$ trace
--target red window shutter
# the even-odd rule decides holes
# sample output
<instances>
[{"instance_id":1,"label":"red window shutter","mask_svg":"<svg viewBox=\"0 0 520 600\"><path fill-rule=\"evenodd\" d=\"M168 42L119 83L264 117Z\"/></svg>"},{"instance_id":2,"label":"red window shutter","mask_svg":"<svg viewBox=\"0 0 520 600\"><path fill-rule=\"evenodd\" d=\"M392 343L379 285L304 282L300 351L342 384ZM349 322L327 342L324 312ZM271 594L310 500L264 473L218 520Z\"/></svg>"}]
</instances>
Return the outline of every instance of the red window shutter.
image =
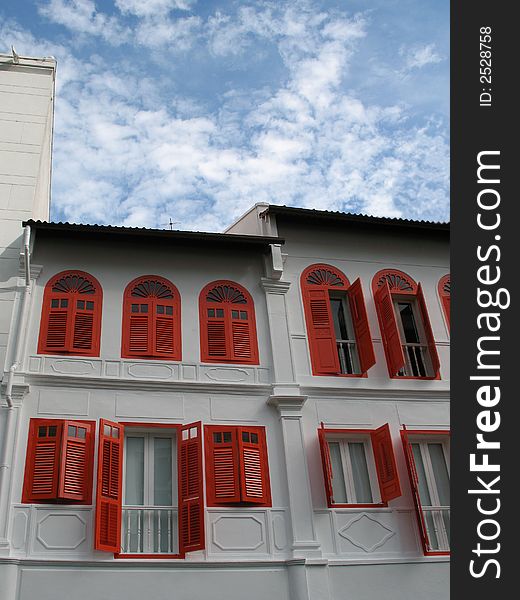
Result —
<instances>
[{"instance_id":1,"label":"red window shutter","mask_svg":"<svg viewBox=\"0 0 520 600\"><path fill-rule=\"evenodd\" d=\"M150 315L130 315L129 320L128 349L128 354L137 356L148 355L150 352L150 329L149 325Z\"/></svg>"},{"instance_id":2,"label":"red window shutter","mask_svg":"<svg viewBox=\"0 0 520 600\"><path fill-rule=\"evenodd\" d=\"M427 552L430 550L430 545L424 513L422 507L419 491L418 475L416 469L412 446L409 441L406 430L401 430L401 436L412 492L415 507L419 530L424 551Z\"/></svg>"},{"instance_id":3,"label":"red window shutter","mask_svg":"<svg viewBox=\"0 0 520 600\"><path fill-rule=\"evenodd\" d=\"M63 424L62 420L31 419L30 424L27 451L22 502L37 502L42 500L57 499L57 494L61 443Z\"/></svg>"},{"instance_id":4,"label":"red window shutter","mask_svg":"<svg viewBox=\"0 0 520 600\"><path fill-rule=\"evenodd\" d=\"M370 433L371 435L372 446L378 479L379 483L382 502L387 502L402 495L394 452L392 442L389 425L388 423Z\"/></svg>"},{"instance_id":5,"label":"red window shutter","mask_svg":"<svg viewBox=\"0 0 520 600\"><path fill-rule=\"evenodd\" d=\"M265 429L262 427L239 427L237 431L240 469L240 477L241 499L243 502L263 504L264 505L271 503L269 473Z\"/></svg>"},{"instance_id":6,"label":"red window shutter","mask_svg":"<svg viewBox=\"0 0 520 600\"><path fill-rule=\"evenodd\" d=\"M431 326L424 296L422 289L421 284L418 284L417 293L417 298L422 317L423 324L427 342L434 375L439 374L440 363L437 351L436 345Z\"/></svg>"},{"instance_id":7,"label":"red window shutter","mask_svg":"<svg viewBox=\"0 0 520 600\"><path fill-rule=\"evenodd\" d=\"M209 506L240 502L239 465L237 445L236 427L205 426L206 485L207 495L207 502Z\"/></svg>"},{"instance_id":8,"label":"red window shutter","mask_svg":"<svg viewBox=\"0 0 520 600\"><path fill-rule=\"evenodd\" d=\"M78 353L83 353L90 354L93 346L94 324L94 311L81 310L76 308L73 313L73 323L72 346L72 350Z\"/></svg>"},{"instance_id":9,"label":"red window shutter","mask_svg":"<svg viewBox=\"0 0 520 600\"><path fill-rule=\"evenodd\" d=\"M124 426L101 418L100 423L98 458L98 469L96 503L95 549L115 553L120 552L121 536L122 492L122 474Z\"/></svg>"},{"instance_id":10,"label":"red window shutter","mask_svg":"<svg viewBox=\"0 0 520 600\"><path fill-rule=\"evenodd\" d=\"M228 354L226 338L226 329L224 320L216 321L218 320L209 320L206 325L207 333L207 338L206 342L207 346L207 355L211 358L221 358L223 359L228 358Z\"/></svg>"},{"instance_id":11,"label":"red window shutter","mask_svg":"<svg viewBox=\"0 0 520 600\"><path fill-rule=\"evenodd\" d=\"M355 333L361 372L366 373L376 362L368 320L362 287L360 278L352 283L347 292L352 320Z\"/></svg>"},{"instance_id":12,"label":"red window shutter","mask_svg":"<svg viewBox=\"0 0 520 600\"><path fill-rule=\"evenodd\" d=\"M233 358L238 360L245 359L245 360L250 359L252 355L251 344L250 325L248 321L239 321L231 320L232 342L232 350Z\"/></svg>"},{"instance_id":13,"label":"red window shutter","mask_svg":"<svg viewBox=\"0 0 520 600\"><path fill-rule=\"evenodd\" d=\"M393 305L390 289L386 280L378 289L375 294L375 299L384 347L390 376L394 376L405 366L405 360Z\"/></svg>"},{"instance_id":14,"label":"red window shutter","mask_svg":"<svg viewBox=\"0 0 520 600\"><path fill-rule=\"evenodd\" d=\"M333 476L328 443L326 437L326 431L323 427L318 430L318 436L320 447L326 495L328 507L334 504L332 480Z\"/></svg>"},{"instance_id":15,"label":"red window shutter","mask_svg":"<svg viewBox=\"0 0 520 600\"><path fill-rule=\"evenodd\" d=\"M450 296L443 296L442 299L443 306L448 326L448 330L450 327Z\"/></svg>"},{"instance_id":16,"label":"red window shutter","mask_svg":"<svg viewBox=\"0 0 520 600\"><path fill-rule=\"evenodd\" d=\"M90 502L89 494L91 486L94 432L93 424L77 421L64 421L61 443L61 462L58 489L58 498L86 502Z\"/></svg>"},{"instance_id":17,"label":"red window shutter","mask_svg":"<svg viewBox=\"0 0 520 600\"><path fill-rule=\"evenodd\" d=\"M179 528L180 550L181 554L205 548L204 525L204 509L202 463L202 426L200 421L180 427L178 445L179 511Z\"/></svg>"},{"instance_id":18,"label":"red window shutter","mask_svg":"<svg viewBox=\"0 0 520 600\"><path fill-rule=\"evenodd\" d=\"M306 316L307 320L310 350L314 371L318 374L334 374L339 373L340 369L336 340L332 318L328 290L319 289L315 290L308 289L306 296Z\"/></svg>"},{"instance_id":19,"label":"red window shutter","mask_svg":"<svg viewBox=\"0 0 520 600\"><path fill-rule=\"evenodd\" d=\"M154 350L156 354L171 356L174 352L174 331L175 325L173 316L160 315L155 317L155 329Z\"/></svg>"},{"instance_id":20,"label":"red window shutter","mask_svg":"<svg viewBox=\"0 0 520 600\"><path fill-rule=\"evenodd\" d=\"M42 333L43 344L39 351L43 352L48 351L53 352L66 350L67 346L67 332L68 312L67 308L60 309L60 308L50 309L50 300L48 301L47 315L42 315L42 326L44 330Z\"/></svg>"}]
</instances>

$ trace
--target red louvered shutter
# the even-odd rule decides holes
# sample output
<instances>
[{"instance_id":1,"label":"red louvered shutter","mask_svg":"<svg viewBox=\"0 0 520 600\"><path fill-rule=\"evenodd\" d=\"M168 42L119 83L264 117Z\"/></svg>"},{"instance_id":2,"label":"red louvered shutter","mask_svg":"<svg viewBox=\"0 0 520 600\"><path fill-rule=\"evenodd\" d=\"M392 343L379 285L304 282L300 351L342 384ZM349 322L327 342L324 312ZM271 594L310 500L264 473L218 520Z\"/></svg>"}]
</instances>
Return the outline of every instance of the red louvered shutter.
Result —
<instances>
[{"instance_id":1,"label":"red louvered shutter","mask_svg":"<svg viewBox=\"0 0 520 600\"><path fill-rule=\"evenodd\" d=\"M130 355L139 356L148 355L150 351L150 330L149 323L150 317L148 314L144 315L135 315L131 314L129 318L128 349L128 354Z\"/></svg>"},{"instance_id":2,"label":"red louvered shutter","mask_svg":"<svg viewBox=\"0 0 520 600\"><path fill-rule=\"evenodd\" d=\"M447 322L448 326L448 329L450 329L450 296L446 295L442 297L442 302Z\"/></svg>"},{"instance_id":3,"label":"red louvered shutter","mask_svg":"<svg viewBox=\"0 0 520 600\"><path fill-rule=\"evenodd\" d=\"M154 350L157 355L161 355L170 356L174 354L174 329L175 325L173 316L157 315L155 319L155 327Z\"/></svg>"},{"instance_id":4,"label":"red louvered shutter","mask_svg":"<svg viewBox=\"0 0 520 600\"><path fill-rule=\"evenodd\" d=\"M385 503L402 495L399 480L397 468L389 426L388 423L371 432L371 436L372 446L380 490L381 496L381 501Z\"/></svg>"},{"instance_id":5,"label":"red louvered shutter","mask_svg":"<svg viewBox=\"0 0 520 600\"><path fill-rule=\"evenodd\" d=\"M58 490L58 497L60 498L84 502L90 502L89 496L92 472L92 456L94 436L93 425L89 423L77 421L64 421L61 445L61 461Z\"/></svg>"},{"instance_id":6,"label":"red louvered shutter","mask_svg":"<svg viewBox=\"0 0 520 600\"><path fill-rule=\"evenodd\" d=\"M248 321L241 321L231 320L232 342L232 358L239 360L246 359L246 360L251 358L251 345L250 326Z\"/></svg>"},{"instance_id":7,"label":"red louvered shutter","mask_svg":"<svg viewBox=\"0 0 520 600\"><path fill-rule=\"evenodd\" d=\"M205 426L206 485L207 493L207 502L209 506L240 502L239 466L236 433L236 427L229 427Z\"/></svg>"},{"instance_id":8,"label":"red louvered shutter","mask_svg":"<svg viewBox=\"0 0 520 600\"><path fill-rule=\"evenodd\" d=\"M427 342L434 375L435 377L439 373L440 363L430 321L422 288L419 282L417 290L417 298L422 317L422 320Z\"/></svg>"},{"instance_id":9,"label":"red louvered shutter","mask_svg":"<svg viewBox=\"0 0 520 600\"><path fill-rule=\"evenodd\" d=\"M63 351L67 349L67 334L68 312L68 308L48 308L47 316L42 315L44 331L42 333L43 344L39 351L42 352L48 351L53 352Z\"/></svg>"},{"instance_id":10,"label":"red louvered shutter","mask_svg":"<svg viewBox=\"0 0 520 600\"><path fill-rule=\"evenodd\" d=\"M241 499L244 502L270 505L271 501L270 496L270 486L265 429L261 427L239 427L237 431L239 457L240 477Z\"/></svg>"},{"instance_id":11,"label":"red louvered shutter","mask_svg":"<svg viewBox=\"0 0 520 600\"><path fill-rule=\"evenodd\" d=\"M355 334L358 353L361 372L366 373L376 362L368 320L362 287L359 277L352 283L347 292L352 320Z\"/></svg>"},{"instance_id":12,"label":"red louvered shutter","mask_svg":"<svg viewBox=\"0 0 520 600\"><path fill-rule=\"evenodd\" d=\"M332 480L333 476L328 443L326 437L326 431L323 427L318 430L318 436L320 447L325 487L328 507L334 504Z\"/></svg>"},{"instance_id":13,"label":"red louvered shutter","mask_svg":"<svg viewBox=\"0 0 520 600\"><path fill-rule=\"evenodd\" d=\"M72 343L71 348L73 352L90 354L93 346L94 326L94 318L95 314L94 309L88 310L77 305L86 306L86 300L77 300L71 297L70 302L76 302L76 306L72 310ZM89 301L88 304L94 306L94 301Z\"/></svg>"},{"instance_id":14,"label":"red louvered shutter","mask_svg":"<svg viewBox=\"0 0 520 600\"><path fill-rule=\"evenodd\" d=\"M309 289L305 295L306 305L306 315L308 326L309 343L313 369L316 374L336 374L340 372L340 367L335 334L330 305L328 290L319 289L315 290Z\"/></svg>"},{"instance_id":15,"label":"red louvered shutter","mask_svg":"<svg viewBox=\"0 0 520 600\"><path fill-rule=\"evenodd\" d=\"M202 467L202 426L200 421L180 427L178 442L178 460L179 526L180 554L205 548L204 523L203 480Z\"/></svg>"},{"instance_id":16,"label":"red louvered shutter","mask_svg":"<svg viewBox=\"0 0 520 600\"><path fill-rule=\"evenodd\" d=\"M415 507L419 530L424 551L427 552L430 550L430 545L424 513L422 507L419 491L419 482L414 459L412 446L409 441L406 429L401 431L401 436L412 492Z\"/></svg>"},{"instance_id":17,"label":"red louvered shutter","mask_svg":"<svg viewBox=\"0 0 520 600\"><path fill-rule=\"evenodd\" d=\"M99 433L98 466L96 505L95 549L115 553L120 552L121 538L122 492L122 474L124 426L101 418Z\"/></svg>"},{"instance_id":18,"label":"red louvered shutter","mask_svg":"<svg viewBox=\"0 0 520 600\"><path fill-rule=\"evenodd\" d=\"M31 419L30 424L27 451L22 502L37 502L43 500L56 499L57 495L61 443L63 424L62 420Z\"/></svg>"},{"instance_id":19,"label":"red louvered shutter","mask_svg":"<svg viewBox=\"0 0 520 600\"><path fill-rule=\"evenodd\" d=\"M224 320L219 321L213 320L207 320L207 354L209 358L220 358L224 359L228 358L228 353L226 339L226 329Z\"/></svg>"},{"instance_id":20,"label":"red louvered shutter","mask_svg":"<svg viewBox=\"0 0 520 600\"><path fill-rule=\"evenodd\" d=\"M405 366L405 359L402 347L391 294L390 289L386 280L378 289L375 294L375 299L381 331L383 343L387 359L388 368L390 376L393 377Z\"/></svg>"}]
</instances>

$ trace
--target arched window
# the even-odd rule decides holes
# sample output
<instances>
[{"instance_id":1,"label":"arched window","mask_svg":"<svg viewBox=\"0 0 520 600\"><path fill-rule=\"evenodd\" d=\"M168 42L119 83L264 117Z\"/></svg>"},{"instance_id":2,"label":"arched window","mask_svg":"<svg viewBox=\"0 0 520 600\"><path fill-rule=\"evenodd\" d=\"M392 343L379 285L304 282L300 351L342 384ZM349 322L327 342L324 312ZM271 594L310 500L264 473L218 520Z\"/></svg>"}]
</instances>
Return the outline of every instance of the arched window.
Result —
<instances>
[{"instance_id":1,"label":"arched window","mask_svg":"<svg viewBox=\"0 0 520 600\"><path fill-rule=\"evenodd\" d=\"M450 330L450 307L451 285L451 278L449 273L440 279L438 286L438 293L441 301L445 316L448 327Z\"/></svg>"},{"instance_id":2,"label":"arched window","mask_svg":"<svg viewBox=\"0 0 520 600\"><path fill-rule=\"evenodd\" d=\"M435 343L421 286L405 273L394 269L388 269L377 272L373 279L372 286L390 377L434 378L438 376L440 366Z\"/></svg>"},{"instance_id":3,"label":"arched window","mask_svg":"<svg viewBox=\"0 0 520 600\"><path fill-rule=\"evenodd\" d=\"M129 283L124 292L123 309L122 358L146 358L176 360L181 360L181 333L180 329L181 317L181 305L180 296L175 286L168 280L159 276L147 275L138 278Z\"/></svg>"},{"instance_id":4,"label":"arched window","mask_svg":"<svg viewBox=\"0 0 520 600\"><path fill-rule=\"evenodd\" d=\"M43 300L38 349L39 354L68 354L92 356L99 356L102 302L102 289L98 281L88 273L80 271L64 271L51 278L45 288Z\"/></svg>"},{"instance_id":5,"label":"arched window","mask_svg":"<svg viewBox=\"0 0 520 600\"><path fill-rule=\"evenodd\" d=\"M358 278L352 285L340 269L324 264L315 264L306 268L301 275L301 283L312 367L314 375L362 375L375 363L375 359L368 322L361 283Z\"/></svg>"},{"instance_id":6,"label":"arched window","mask_svg":"<svg viewBox=\"0 0 520 600\"><path fill-rule=\"evenodd\" d=\"M199 300L201 337L201 360L205 362L218 362L258 364L258 352L254 305L252 298L245 288L234 282L225 280L211 282L203 288Z\"/></svg>"}]
</instances>

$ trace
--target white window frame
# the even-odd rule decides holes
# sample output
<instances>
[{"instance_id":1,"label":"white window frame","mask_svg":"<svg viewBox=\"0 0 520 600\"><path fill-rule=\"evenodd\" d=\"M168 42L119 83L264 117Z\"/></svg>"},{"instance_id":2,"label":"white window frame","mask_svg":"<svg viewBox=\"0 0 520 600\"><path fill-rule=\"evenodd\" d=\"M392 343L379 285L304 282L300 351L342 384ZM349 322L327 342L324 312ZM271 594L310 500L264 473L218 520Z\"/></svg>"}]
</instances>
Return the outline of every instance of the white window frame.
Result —
<instances>
[{"instance_id":1,"label":"white window frame","mask_svg":"<svg viewBox=\"0 0 520 600\"><path fill-rule=\"evenodd\" d=\"M423 318L417 300L414 296L393 294L392 295L393 306L399 333L402 348L405 359L405 367L399 372L398 376L415 377L432 377L434 376L431 358L424 327ZM406 340L400 312L398 305L405 303L411 306L419 339L419 344L425 370L425 376L415 375L411 372L407 372L411 369L408 365L410 359L408 353L408 347L418 347L410 343L407 343Z\"/></svg>"},{"instance_id":2,"label":"white window frame","mask_svg":"<svg viewBox=\"0 0 520 600\"><path fill-rule=\"evenodd\" d=\"M450 437L448 433L446 435L440 434L433 435L427 434L410 434L408 436L408 441L411 446L415 445L419 445L422 460L424 468L426 483L430 497L431 502L431 506L424 505L421 497L421 509L426 512L433 507L441 507L435 473L428 448L428 444L440 444L442 448L451 487L450 458ZM449 551L450 547L448 535L443 521L442 514L434 509L432 512L435 531L439 544L440 548L432 551ZM450 506L444 508L449 510Z\"/></svg>"},{"instance_id":3,"label":"white window frame","mask_svg":"<svg viewBox=\"0 0 520 600\"><path fill-rule=\"evenodd\" d=\"M161 428L155 427L149 428L137 426L125 426L124 445L123 480L123 496L121 534L122 554L142 555L158 554L170 554L174 555L178 554L179 539L178 532L178 490L177 467L177 439L178 431L176 427ZM169 518L171 530L174 534L174 540L176 547L172 546L171 551L165 552L157 552L152 548L153 541L148 533L148 540L142 539L143 551L130 550L129 535L130 515L129 511L143 512L138 518L142 520L142 535L145 537L152 527L153 511L166 511L171 510L171 514ZM172 506L156 505L154 497L154 442L155 438L170 439L172 443L171 447L172 451L171 461L172 471ZM127 455L128 446L127 442L128 438L138 438L144 438L143 500L143 505L127 505L126 500L126 484L128 460ZM124 517L128 516L128 522ZM137 542L140 548L141 542Z\"/></svg>"},{"instance_id":4,"label":"white window frame","mask_svg":"<svg viewBox=\"0 0 520 600\"><path fill-rule=\"evenodd\" d=\"M348 331L353 334L353 339L336 339L338 358L340 366L340 373L346 375L362 375L359 361L359 357L357 345L357 340L355 336L355 331L352 319L351 311L346 292L329 290L329 300L331 312L332 314L332 305L331 300L340 300ZM351 349L351 357L353 370L351 374L343 370L339 347L337 345L341 343L345 343L349 345ZM334 317L332 317L332 326L336 335L334 324Z\"/></svg>"},{"instance_id":5,"label":"white window frame","mask_svg":"<svg viewBox=\"0 0 520 600\"><path fill-rule=\"evenodd\" d=\"M327 443L339 443L341 460L345 485L346 503L333 502L339 506L363 504L378 505L382 504L375 461L372 446L370 434L355 433L351 434L345 434L327 435L325 439ZM371 503L357 501L353 476L353 472L348 443L363 443L372 497Z\"/></svg>"}]
</instances>

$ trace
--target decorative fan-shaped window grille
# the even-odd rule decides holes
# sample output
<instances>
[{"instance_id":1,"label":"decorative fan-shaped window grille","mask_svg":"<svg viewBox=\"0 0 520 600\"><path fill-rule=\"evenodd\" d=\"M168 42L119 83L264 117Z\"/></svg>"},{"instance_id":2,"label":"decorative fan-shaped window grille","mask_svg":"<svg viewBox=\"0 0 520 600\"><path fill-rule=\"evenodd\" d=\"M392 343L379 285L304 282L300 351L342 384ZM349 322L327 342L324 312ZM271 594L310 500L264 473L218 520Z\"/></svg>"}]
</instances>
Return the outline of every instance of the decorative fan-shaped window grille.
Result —
<instances>
[{"instance_id":1,"label":"decorative fan-shaped window grille","mask_svg":"<svg viewBox=\"0 0 520 600\"><path fill-rule=\"evenodd\" d=\"M443 291L445 295L451 295L451 279L449 276L444 282L442 288Z\"/></svg>"},{"instance_id":2,"label":"decorative fan-shaped window grille","mask_svg":"<svg viewBox=\"0 0 520 600\"><path fill-rule=\"evenodd\" d=\"M323 268L318 268L308 273L306 279L306 283L310 285L323 285L335 287L344 287L345 283L336 273L329 269Z\"/></svg>"},{"instance_id":3,"label":"decorative fan-shaped window grille","mask_svg":"<svg viewBox=\"0 0 520 600\"><path fill-rule=\"evenodd\" d=\"M55 281L52 286L52 292L59 293L96 294L96 288L93 282L81 275L72 273L73 274L68 274Z\"/></svg>"},{"instance_id":4,"label":"decorative fan-shaped window grille","mask_svg":"<svg viewBox=\"0 0 520 600\"><path fill-rule=\"evenodd\" d=\"M415 292L416 287L411 281L404 276L404 274L392 272L388 272L379 278L377 285L378 289L380 287L387 281L391 291L394 292Z\"/></svg>"},{"instance_id":5,"label":"decorative fan-shaped window grille","mask_svg":"<svg viewBox=\"0 0 520 600\"><path fill-rule=\"evenodd\" d=\"M173 294L172 289L159 280L146 280L138 283L132 290L130 296L135 297L146 298L153 297L161 299L173 299Z\"/></svg>"},{"instance_id":6,"label":"decorative fan-shaped window grille","mask_svg":"<svg viewBox=\"0 0 520 600\"><path fill-rule=\"evenodd\" d=\"M247 300L243 293L240 289L227 285L218 285L209 291L206 296L206 301L220 303L225 302L235 304L247 304Z\"/></svg>"}]
</instances>

